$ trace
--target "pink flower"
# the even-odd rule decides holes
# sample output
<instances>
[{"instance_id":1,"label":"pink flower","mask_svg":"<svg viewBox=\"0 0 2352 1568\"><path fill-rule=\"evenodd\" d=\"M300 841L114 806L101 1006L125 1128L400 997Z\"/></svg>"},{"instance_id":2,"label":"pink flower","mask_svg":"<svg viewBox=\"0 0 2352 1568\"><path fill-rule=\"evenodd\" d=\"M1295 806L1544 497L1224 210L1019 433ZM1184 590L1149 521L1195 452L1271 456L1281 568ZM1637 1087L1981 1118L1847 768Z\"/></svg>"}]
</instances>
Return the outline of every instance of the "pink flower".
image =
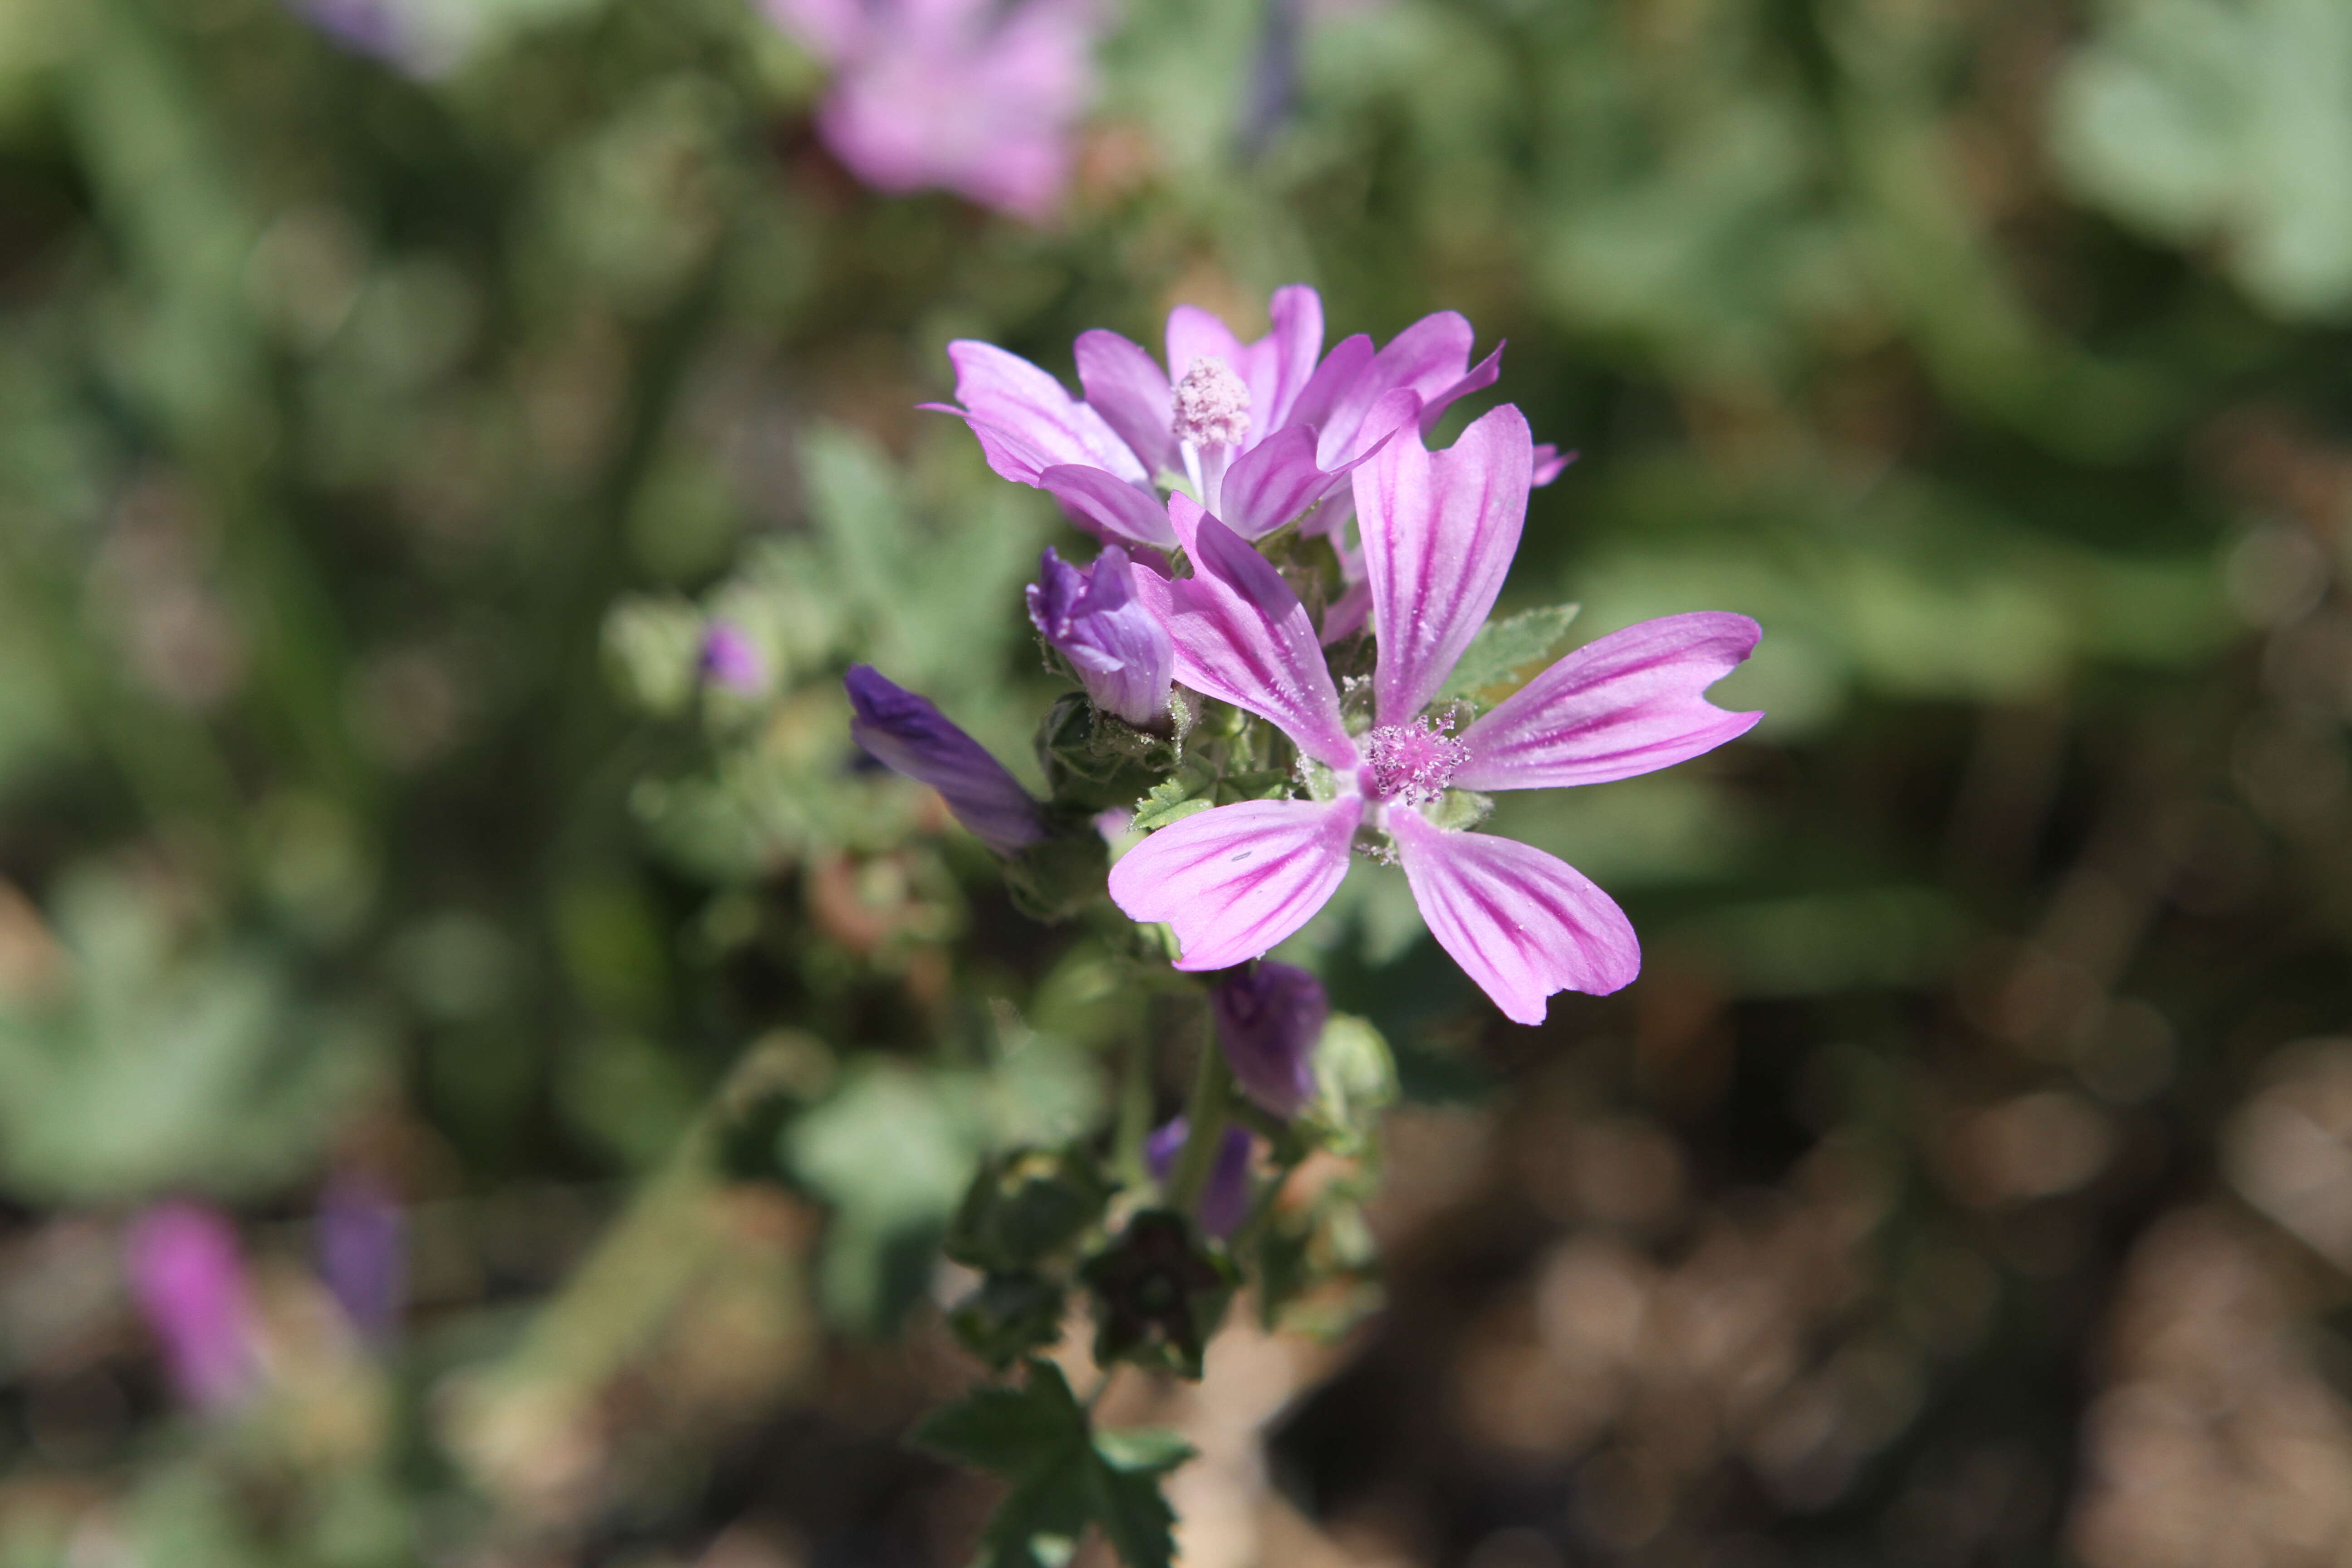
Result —
<instances>
[{"instance_id":1,"label":"pink flower","mask_svg":"<svg viewBox=\"0 0 2352 1568\"><path fill-rule=\"evenodd\" d=\"M224 1411L242 1402L256 1377L250 1340L252 1318L242 1253L233 1223L216 1208L192 1202L173 1200L146 1208L131 1225L125 1239L125 1264L134 1298L161 1347L172 1384L186 1402L205 1412Z\"/></svg>"},{"instance_id":2,"label":"pink flower","mask_svg":"<svg viewBox=\"0 0 2352 1568\"><path fill-rule=\"evenodd\" d=\"M767 682L767 663L757 643L737 624L722 619L713 620L706 629L698 659L698 670L702 679L739 695L756 696L764 689Z\"/></svg>"},{"instance_id":3,"label":"pink flower","mask_svg":"<svg viewBox=\"0 0 2352 1568\"><path fill-rule=\"evenodd\" d=\"M1098 19L1087 0L763 0L775 23L836 70L834 87L819 109L816 124L828 147L859 179L889 194L940 187L1033 222L1048 216L1059 203L1072 163L1072 132L1091 90L1090 50Z\"/></svg>"},{"instance_id":4,"label":"pink flower","mask_svg":"<svg viewBox=\"0 0 2352 1568\"><path fill-rule=\"evenodd\" d=\"M1307 613L1276 570L1234 531L1179 496L1170 510L1197 574L1158 589L1175 647L1178 681L1275 722L1297 745L1315 798L1247 802L1196 813L1158 831L1112 868L1109 894L1129 917L1172 926L1186 970L1222 969L1260 955L1303 926L1339 887L1360 831L1385 835L1433 936L1510 1019L1535 1025L1559 989L1609 994L1639 973L1639 945L1624 913L1594 884L1558 858L1510 839L1441 826L1428 815L1450 789L1495 791L1594 784L1643 773L1700 754L1748 731L1762 715L1720 710L1699 693L1746 658L1761 635L1756 622L1736 614L1685 614L1641 623L1573 651L1455 736L1452 716L1426 712L1490 610L1519 542L1534 463L1532 439L1520 412L1507 405L1476 420L1452 448L1432 455L1416 437L1390 442L1354 479L1377 658L1371 728L1351 734Z\"/></svg>"},{"instance_id":5,"label":"pink flower","mask_svg":"<svg viewBox=\"0 0 2352 1568\"><path fill-rule=\"evenodd\" d=\"M1155 486L1182 477L1201 503L1244 538L1258 539L1328 500L1311 526L1327 531L1346 522L1348 478L1402 431L1428 429L1452 403L1497 379L1501 347L1473 366L1474 331L1465 318L1450 310L1424 317L1376 353L1370 336L1356 334L1324 354L1322 302L1314 289L1297 284L1276 290L1269 305L1270 333L1246 345L1210 312L1181 305L1167 319L1165 367L1137 344L1110 331L1093 330L1077 338L1075 353L1084 400L1072 399L1055 376L999 347L969 340L950 344L960 405L926 405L965 417L998 475L1053 493L1074 521L1096 534L1165 550L1178 542ZM1544 483L1562 466L1552 453Z\"/></svg>"}]
</instances>

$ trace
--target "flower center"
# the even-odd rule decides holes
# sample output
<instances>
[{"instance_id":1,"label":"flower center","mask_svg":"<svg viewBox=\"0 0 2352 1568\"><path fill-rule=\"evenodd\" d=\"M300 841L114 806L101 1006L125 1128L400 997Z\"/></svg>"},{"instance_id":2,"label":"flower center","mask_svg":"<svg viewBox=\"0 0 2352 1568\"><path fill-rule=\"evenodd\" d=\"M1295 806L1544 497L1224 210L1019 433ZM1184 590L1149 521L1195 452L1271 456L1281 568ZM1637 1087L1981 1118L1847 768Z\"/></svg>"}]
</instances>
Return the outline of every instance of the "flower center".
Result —
<instances>
[{"instance_id":1,"label":"flower center","mask_svg":"<svg viewBox=\"0 0 2352 1568\"><path fill-rule=\"evenodd\" d=\"M1396 799L1415 806L1434 803L1447 790L1455 773L1469 760L1469 748L1449 734L1454 720L1449 713L1433 723L1423 718L1408 724L1381 726L1370 731L1365 741L1375 792L1382 800Z\"/></svg>"},{"instance_id":2,"label":"flower center","mask_svg":"<svg viewBox=\"0 0 2352 1568\"><path fill-rule=\"evenodd\" d=\"M1239 447L1251 429L1251 397L1247 386L1219 357L1197 356L1173 391L1173 434L1181 440L1201 447L1215 445Z\"/></svg>"}]
</instances>

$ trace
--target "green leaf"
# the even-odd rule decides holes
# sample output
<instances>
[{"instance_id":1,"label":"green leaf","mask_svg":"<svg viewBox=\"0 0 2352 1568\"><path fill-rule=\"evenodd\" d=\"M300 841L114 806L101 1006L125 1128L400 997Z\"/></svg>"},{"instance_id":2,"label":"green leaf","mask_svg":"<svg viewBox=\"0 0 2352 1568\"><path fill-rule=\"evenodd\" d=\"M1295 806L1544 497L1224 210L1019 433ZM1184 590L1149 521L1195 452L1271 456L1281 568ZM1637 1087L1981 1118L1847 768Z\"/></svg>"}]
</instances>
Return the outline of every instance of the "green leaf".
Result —
<instances>
[{"instance_id":1,"label":"green leaf","mask_svg":"<svg viewBox=\"0 0 2352 1568\"><path fill-rule=\"evenodd\" d=\"M1160 1490L1156 1473L1120 1472L1097 1459L1088 1467L1089 1499L1097 1523L1128 1568L1168 1568L1173 1557L1172 1526L1176 1518Z\"/></svg>"},{"instance_id":2,"label":"green leaf","mask_svg":"<svg viewBox=\"0 0 2352 1568\"><path fill-rule=\"evenodd\" d=\"M1050 1347L1061 1335L1065 1315L1064 1289L1034 1272L992 1273L950 1311L949 1322L961 1342L974 1354L1001 1371L1018 1359Z\"/></svg>"},{"instance_id":3,"label":"green leaf","mask_svg":"<svg viewBox=\"0 0 2352 1568\"><path fill-rule=\"evenodd\" d=\"M908 1446L965 1466L1017 1480L1026 1479L1082 1456L1087 1441L1087 1419L1058 1368L1047 1362L1031 1362L1022 1389L985 1387L924 1416L906 1437Z\"/></svg>"},{"instance_id":4,"label":"green leaf","mask_svg":"<svg viewBox=\"0 0 2352 1568\"><path fill-rule=\"evenodd\" d=\"M1033 1268L1045 1257L1069 1245L1101 1215L1113 1190L1089 1161L1068 1151L1017 1150L985 1163L965 1194L944 1244L950 1259L984 1270L1010 1273Z\"/></svg>"},{"instance_id":5,"label":"green leaf","mask_svg":"<svg viewBox=\"0 0 2352 1568\"><path fill-rule=\"evenodd\" d=\"M1488 621L1467 647L1440 697L1466 698L1482 693L1507 694L1496 689L1516 689L1558 656L1559 645L1581 607L1575 603L1533 609L1499 620Z\"/></svg>"},{"instance_id":6,"label":"green leaf","mask_svg":"<svg viewBox=\"0 0 2352 1568\"><path fill-rule=\"evenodd\" d=\"M1214 803L1213 796L1218 779L1218 769L1203 756L1188 756L1171 777L1152 788L1139 803L1129 828L1136 831L1150 831L1211 807Z\"/></svg>"},{"instance_id":7,"label":"green leaf","mask_svg":"<svg viewBox=\"0 0 2352 1568\"><path fill-rule=\"evenodd\" d=\"M1088 1523L1097 1527L1129 1568L1171 1568L1174 1516L1160 1489L1158 1479L1192 1456L1192 1449L1171 1433L1151 1428L1095 1434L1059 1369L1045 1361L1030 1361L1023 1388L983 1388L925 1417L908 1436L908 1446L1010 1479L1013 1484L982 1534L982 1568L1063 1568Z\"/></svg>"}]
</instances>

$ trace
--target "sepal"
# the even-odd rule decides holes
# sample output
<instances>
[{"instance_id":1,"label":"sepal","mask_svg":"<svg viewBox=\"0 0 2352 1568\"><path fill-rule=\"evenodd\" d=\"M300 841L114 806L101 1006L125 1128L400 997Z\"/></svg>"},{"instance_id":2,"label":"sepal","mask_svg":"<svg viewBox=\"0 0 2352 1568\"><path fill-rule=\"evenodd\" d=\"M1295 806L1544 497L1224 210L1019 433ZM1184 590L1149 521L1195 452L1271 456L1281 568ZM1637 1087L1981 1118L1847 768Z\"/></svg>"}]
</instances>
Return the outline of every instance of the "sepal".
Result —
<instances>
[{"instance_id":1,"label":"sepal","mask_svg":"<svg viewBox=\"0 0 2352 1568\"><path fill-rule=\"evenodd\" d=\"M1119 1237L1084 1265L1080 1275L1094 1296L1097 1326L1093 1355L1099 1365L1125 1362L1199 1380L1207 1342L1220 1324L1240 1279L1231 1261L1205 1247L1183 1216L1164 1209L1136 1213Z\"/></svg>"}]
</instances>

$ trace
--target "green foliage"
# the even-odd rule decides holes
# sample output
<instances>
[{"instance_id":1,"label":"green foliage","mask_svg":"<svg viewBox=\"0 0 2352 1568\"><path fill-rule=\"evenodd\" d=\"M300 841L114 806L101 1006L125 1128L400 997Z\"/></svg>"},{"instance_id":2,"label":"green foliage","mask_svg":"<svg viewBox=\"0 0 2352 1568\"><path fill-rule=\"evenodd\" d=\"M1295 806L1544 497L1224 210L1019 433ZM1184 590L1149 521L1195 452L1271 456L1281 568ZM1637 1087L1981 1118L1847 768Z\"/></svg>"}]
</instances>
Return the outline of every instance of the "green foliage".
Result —
<instances>
[{"instance_id":1,"label":"green foliage","mask_svg":"<svg viewBox=\"0 0 2352 1568\"><path fill-rule=\"evenodd\" d=\"M1568 629L1582 606L1570 604L1528 610L1509 616L1492 619L1474 637L1440 696L1444 698L1475 698L1483 695L1496 700L1525 683L1560 655Z\"/></svg>"},{"instance_id":2,"label":"green foliage","mask_svg":"<svg viewBox=\"0 0 2352 1568\"><path fill-rule=\"evenodd\" d=\"M870 1556L869 1495L920 1516L920 1476L778 1459L773 1433L877 1418L937 1353L940 1249L978 1275L943 1316L963 1350L1012 1375L925 1423L929 1447L1011 1483L984 1557L1060 1568L1092 1527L1131 1565L1167 1563L1170 1435L1097 1431L1045 1354L1088 1311L1104 1361L1194 1374L1241 1279L1270 1330L1340 1334L1381 1300L1368 1203L1395 1160L1394 1226L1465 1169L1444 1140L1494 1114L1476 1164L1496 1251L1586 1247L1664 1282L1785 1201L1868 1239L1859 1262L1774 1261L1773 1289L1854 1289L1801 1365L1732 1458L1640 1438L1638 1414L1536 1432L1506 1491L1575 1500L1577 1559L1655 1517L1643 1551L1870 1558L1930 1499L1968 1552L2050 1556L2096 1494L2019 1504L1964 1542L1959 1498L2025 1497L2001 1476L2109 1474L2075 1368L2128 1352L2102 1303L2132 1299L2120 1268L2188 1202L2326 1243L2324 1186L2270 1181L2258 1128L2320 1127L2270 1064L2346 1016L2344 345L2352 283L2352 14L2335 0L2095 0L2081 8L1720 0L1655 4L1136 2L1107 41L1069 203L1045 226L856 185L813 120L834 70L743 0L392 0L413 29L404 69L354 53L276 0L16 0L0 19L0 1166L5 1396L25 1414L0 1560L342 1564L734 1549L709 1476L780 1476L782 1555ZM1432 437L1506 398L1587 458L1533 500L1518 565L1446 694L1468 717L1587 636L1692 608L1754 614L1766 638L1714 699L1768 715L1750 742L1689 767L1591 789L1451 797L1446 816L1559 853L1628 907L1648 971L1620 998L1560 998L1540 1032L1507 1027L1432 942L1402 876L1365 860L1285 952L1333 990L1312 1106L1286 1125L1255 1115L1257 1205L1229 1238L1205 1242L1144 1168L1205 983L1105 907L1102 811L1150 832L1215 805L1331 788L1261 723L1213 701L1148 734L1092 711L1021 614L1039 549L1087 550L1044 496L992 474L944 398L950 340L998 342L1068 381L1075 334L1108 326L1157 350L1167 306L1202 303L1254 338L1272 287L1317 284L1332 341L1456 308L1508 356ZM219 1417L183 1410L121 1276L121 1222L168 1194L233 1203L267 1320L254 1400ZM839 679L860 660L932 698L1053 802L1051 839L1001 867L917 784L859 764ZM357 1171L403 1201L420 1310L383 1342L341 1324L320 1278L313 1194ZM1374 1358L1443 1398L1495 1349L1421 1319ZM1995 1193L1986 1150L2050 1153L2068 1126L2114 1162L2077 1188ZM1267 548L1318 609L1341 584L1328 546L1288 529ZM723 620L760 653L758 690L706 680L702 639ZM2035 1331L1974 1342L1948 1323L1976 1279ZM1493 1555L1411 1500L1459 1491L1398 1485L1400 1537ZM2342 1359L2317 1315L2284 1352L2218 1347L2221 1364ZM1422 1300L1452 1292L1444 1246L1402 1255ZM1433 1446L1348 1459L1489 1477ZM1334 652L1359 718L1375 651L1359 638ZM1680 1207L1627 1205L1664 1148ZM1704 1500L1741 1499L1729 1545Z\"/></svg>"},{"instance_id":3,"label":"green foliage","mask_svg":"<svg viewBox=\"0 0 2352 1568\"><path fill-rule=\"evenodd\" d=\"M982 1533L981 1562L989 1568L1060 1568L1089 1526L1098 1529L1127 1568L1171 1568L1174 1516L1160 1494L1158 1479L1190 1458L1192 1450L1171 1434L1150 1430L1097 1433L1056 1365L1032 1360L1021 1388L984 1387L929 1415L908 1435L910 1446L1003 1478L1013 1484Z\"/></svg>"},{"instance_id":4,"label":"green foliage","mask_svg":"<svg viewBox=\"0 0 2352 1568\"><path fill-rule=\"evenodd\" d=\"M2340 321L2352 308L2352 195L2340 175L2352 155L2352 13L2328 0L2115 0L2102 8L2101 27L2072 60L2056 99L2055 151L2084 195L2159 237L2187 246L2220 240L2231 271L2257 300L2284 315Z\"/></svg>"},{"instance_id":5,"label":"green foliage","mask_svg":"<svg viewBox=\"0 0 2352 1568\"><path fill-rule=\"evenodd\" d=\"M1033 1266L1074 1243L1081 1233L1099 1220L1113 1191L1089 1159L1076 1152L1017 1151L984 1163L967 1191L942 1246L948 1258L984 1270L1011 1271Z\"/></svg>"},{"instance_id":6,"label":"green foliage","mask_svg":"<svg viewBox=\"0 0 2352 1568\"><path fill-rule=\"evenodd\" d=\"M58 972L28 995L0 1002L0 1167L12 1189L52 1202L123 1202L189 1187L233 1197L272 1189L310 1166L345 1109L370 1085L381 1037L362 1015L338 1015L299 1000L283 961L258 948L172 927L163 909L123 875L89 870L58 898Z\"/></svg>"}]
</instances>

